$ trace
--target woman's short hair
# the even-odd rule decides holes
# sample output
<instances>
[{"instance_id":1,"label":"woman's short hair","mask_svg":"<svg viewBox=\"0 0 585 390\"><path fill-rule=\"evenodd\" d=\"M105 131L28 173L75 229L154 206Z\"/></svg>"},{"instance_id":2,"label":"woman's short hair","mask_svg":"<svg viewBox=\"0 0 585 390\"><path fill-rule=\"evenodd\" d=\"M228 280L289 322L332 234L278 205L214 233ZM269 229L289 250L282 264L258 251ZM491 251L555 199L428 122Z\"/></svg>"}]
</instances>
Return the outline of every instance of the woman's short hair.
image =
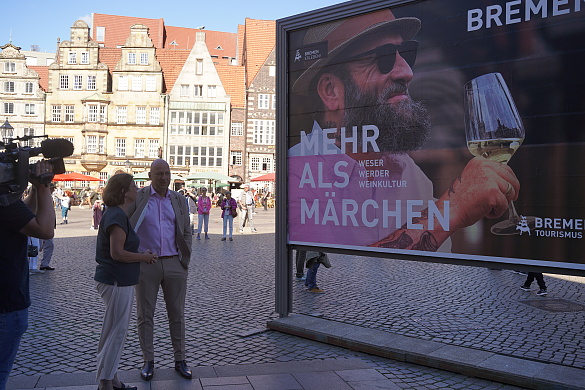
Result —
<instances>
[{"instance_id":1,"label":"woman's short hair","mask_svg":"<svg viewBox=\"0 0 585 390\"><path fill-rule=\"evenodd\" d=\"M119 173L114 175L108 180L107 184L104 189L102 195L104 203L109 207L123 205L125 198L125 193L130 190L130 186L133 182L133 176L127 173Z\"/></svg>"}]
</instances>

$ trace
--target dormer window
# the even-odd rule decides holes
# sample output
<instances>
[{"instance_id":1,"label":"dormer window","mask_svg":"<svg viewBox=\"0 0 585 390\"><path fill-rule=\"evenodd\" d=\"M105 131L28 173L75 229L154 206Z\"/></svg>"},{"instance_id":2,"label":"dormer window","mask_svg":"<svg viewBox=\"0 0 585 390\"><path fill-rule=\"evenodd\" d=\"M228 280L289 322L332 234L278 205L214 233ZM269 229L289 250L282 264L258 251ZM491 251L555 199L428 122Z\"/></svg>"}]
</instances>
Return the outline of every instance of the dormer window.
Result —
<instances>
[{"instance_id":1,"label":"dormer window","mask_svg":"<svg viewBox=\"0 0 585 390\"><path fill-rule=\"evenodd\" d=\"M224 49L220 46L222 45L218 45L215 49L216 50L222 50Z\"/></svg>"},{"instance_id":2,"label":"dormer window","mask_svg":"<svg viewBox=\"0 0 585 390\"><path fill-rule=\"evenodd\" d=\"M136 64L136 53L128 53L128 64Z\"/></svg>"},{"instance_id":3,"label":"dormer window","mask_svg":"<svg viewBox=\"0 0 585 390\"><path fill-rule=\"evenodd\" d=\"M69 52L68 60L68 64L75 64L77 63L77 59L76 52Z\"/></svg>"}]
</instances>

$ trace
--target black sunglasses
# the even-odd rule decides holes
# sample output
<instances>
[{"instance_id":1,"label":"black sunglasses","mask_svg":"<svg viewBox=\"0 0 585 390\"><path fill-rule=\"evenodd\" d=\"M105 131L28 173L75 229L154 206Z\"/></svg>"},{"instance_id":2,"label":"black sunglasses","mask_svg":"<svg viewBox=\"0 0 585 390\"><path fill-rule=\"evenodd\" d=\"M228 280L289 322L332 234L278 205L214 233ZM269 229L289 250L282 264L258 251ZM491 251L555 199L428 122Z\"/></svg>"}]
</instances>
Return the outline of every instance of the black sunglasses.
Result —
<instances>
[{"instance_id":1,"label":"black sunglasses","mask_svg":"<svg viewBox=\"0 0 585 390\"><path fill-rule=\"evenodd\" d=\"M414 64L416 59L419 41L410 40L403 43L401 45L387 44L379 46L374 49L352 56L347 59L351 61L374 55L378 68L382 74L386 74L392 71L394 67L396 59L396 52L400 53L400 55L407 63L411 68Z\"/></svg>"}]
</instances>

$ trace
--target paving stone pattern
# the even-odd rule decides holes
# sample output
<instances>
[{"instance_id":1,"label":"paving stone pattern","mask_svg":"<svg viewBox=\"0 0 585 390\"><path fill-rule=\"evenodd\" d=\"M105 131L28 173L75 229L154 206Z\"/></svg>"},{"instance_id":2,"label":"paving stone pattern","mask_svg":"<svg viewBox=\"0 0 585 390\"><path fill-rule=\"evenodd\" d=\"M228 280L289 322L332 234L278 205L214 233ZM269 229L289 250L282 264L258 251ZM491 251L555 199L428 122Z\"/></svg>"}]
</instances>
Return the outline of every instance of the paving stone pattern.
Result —
<instances>
[{"instance_id":1,"label":"paving stone pattern","mask_svg":"<svg viewBox=\"0 0 585 390\"><path fill-rule=\"evenodd\" d=\"M580 367L585 367L583 312L551 313L519 303L523 299L545 299L518 289L524 278L508 271L492 271L480 268L336 255L331 255L332 268L319 270L318 281L327 294L315 295L305 292L301 282L294 285L295 311L428 340ZM237 365L329 359L360 358L372 364L375 369L402 389L518 389L512 386L355 352L273 331L262 331L267 321L278 317L274 312L274 210L258 211L254 221L260 233L235 233L233 242L221 242L221 221L217 210L212 210L210 240L194 240L186 309L188 363L195 367ZM70 211L69 224L57 227L53 264L57 270L31 275L31 292L33 304L30 310L29 329L24 337L11 376L20 376L93 372L103 310L103 304L93 281L96 231L90 230L90 211L75 208ZM156 368L173 368L173 359L162 293L157 304L155 342ZM584 305L583 278L565 277L561 279L546 275L551 297L565 299ZM120 371L138 370L142 362L133 316Z\"/></svg>"}]
</instances>

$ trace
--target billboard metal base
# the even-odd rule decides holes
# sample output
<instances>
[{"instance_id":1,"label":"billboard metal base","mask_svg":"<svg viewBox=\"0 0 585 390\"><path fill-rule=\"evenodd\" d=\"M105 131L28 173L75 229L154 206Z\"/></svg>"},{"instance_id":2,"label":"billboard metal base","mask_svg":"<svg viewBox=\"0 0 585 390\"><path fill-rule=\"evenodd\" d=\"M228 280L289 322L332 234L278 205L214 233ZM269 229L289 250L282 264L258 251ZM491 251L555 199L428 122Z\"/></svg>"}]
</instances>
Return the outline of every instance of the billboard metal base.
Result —
<instances>
[{"instance_id":1,"label":"billboard metal base","mask_svg":"<svg viewBox=\"0 0 585 390\"><path fill-rule=\"evenodd\" d=\"M585 388L585 370L566 366L530 360L474 349L423 340L306 315L292 314L286 317L267 322L268 328L285 333L378 356L454 372L471 377L476 377L531 389L552 389L575 390Z\"/></svg>"}]
</instances>

